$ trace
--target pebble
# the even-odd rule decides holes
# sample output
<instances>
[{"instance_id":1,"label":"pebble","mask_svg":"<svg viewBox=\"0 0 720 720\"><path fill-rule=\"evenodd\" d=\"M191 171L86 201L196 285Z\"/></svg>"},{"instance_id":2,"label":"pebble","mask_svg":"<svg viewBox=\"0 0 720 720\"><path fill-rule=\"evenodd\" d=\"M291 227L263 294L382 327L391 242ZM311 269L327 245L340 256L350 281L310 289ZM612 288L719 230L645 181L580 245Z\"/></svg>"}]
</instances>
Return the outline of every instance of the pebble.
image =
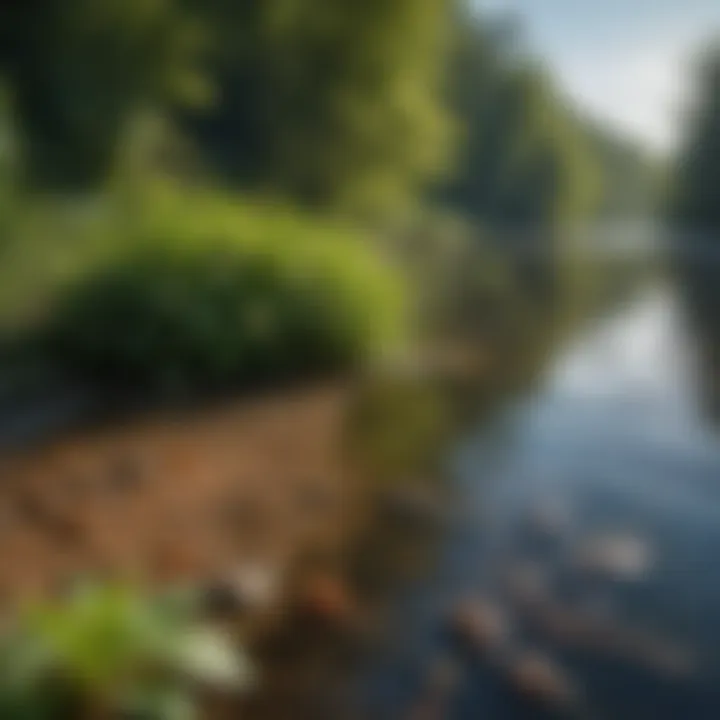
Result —
<instances>
[{"instance_id":1,"label":"pebble","mask_svg":"<svg viewBox=\"0 0 720 720\"><path fill-rule=\"evenodd\" d=\"M634 535L617 533L590 537L581 542L574 555L572 562L574 569L580 572L604 576L615 579L630 581L640 580L651 570L654 560L652 547L645 539Z\"/></svg>"},{"instance_id":2,"label":"pebble","mask_svg":"<svg viewBox=\"0 0 720 720\"><path fill-rule=\"evenodd\" d=\"M488 651L500 648L505 644L510 634L510 622L503 610L493 603L485 600L462 602L452 610L449 621L450 628L455 636L478 650Z\"/></svg>"},{"instance_id":3,"label":"pebble","mask_svg":"<svg viewBox=\"0 0 720 720\"><path fill-rule=\"evenodd\" d=\"M271 564L257 563L251 563L237 567L229 573L212 583L205 590L205 605L207 612L211 615L224 615L265 609L271 605L279 598L281 579L279 570Z\"/></svg>"},{"instance_id":4,"label":"pebble","mask_svg":"<svg viewBox=\"0 0 720 720\"><path fill-rule=\"evenodd\" d=\"M509 678L514 688L525 697L556 708L565 707L574 704L577 698L577 691L568 675L553 659L548 656L536 651L527 650L511 661L509 669Z\"/></svg>"},{"instance_id":5,"label":"pebble","mask_svg":"<svg viewBox=\"0 0 720 720\"><path fill-rule=\"evenodd\" d=\"M335 622L347 622L354 613L354 603L347 587L341 579L331 574L319 574L309 578L303 583L297 599L300 610L318 618Z\"/></svg>"}]
</instances>

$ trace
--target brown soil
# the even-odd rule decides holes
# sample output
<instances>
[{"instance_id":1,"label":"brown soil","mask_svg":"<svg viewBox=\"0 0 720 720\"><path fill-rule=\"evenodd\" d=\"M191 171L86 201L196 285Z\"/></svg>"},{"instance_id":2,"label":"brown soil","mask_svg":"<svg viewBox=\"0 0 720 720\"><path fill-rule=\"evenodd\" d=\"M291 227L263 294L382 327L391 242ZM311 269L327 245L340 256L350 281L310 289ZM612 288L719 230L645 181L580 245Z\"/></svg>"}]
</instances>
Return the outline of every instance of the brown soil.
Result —
<instances>
[{"instance_id":1,"label":"brown soil","mask_svg":"<svg viewBox=\"0 0 720 720\"><path fill-rule=\"evenodd\" d=\"M322 386L189 414L150 418L113 429L86 431L24 451L6 452L0 458L0 599L12 605L32 595L54 593L83 576L121 577L161 584L216 577L247 561L267 563L284 569L307 548L337 544L349 526L353 487L343 458L341 437L348 395L342 388Z\"/></svg>"}]
</instances>

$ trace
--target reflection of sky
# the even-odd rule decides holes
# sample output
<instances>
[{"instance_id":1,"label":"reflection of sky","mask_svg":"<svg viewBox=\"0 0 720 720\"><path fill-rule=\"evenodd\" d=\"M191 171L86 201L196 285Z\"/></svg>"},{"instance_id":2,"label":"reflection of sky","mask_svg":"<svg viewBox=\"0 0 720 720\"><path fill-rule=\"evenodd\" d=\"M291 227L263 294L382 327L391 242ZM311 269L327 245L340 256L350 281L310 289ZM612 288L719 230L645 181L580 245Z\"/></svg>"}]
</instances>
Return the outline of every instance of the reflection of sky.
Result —
<instances>
[{"instance_id":1,"label":"reflection of sky","mask_svg":"<svg viewBox=\"0 0 720 720\"><path fill-rule=\"evenodd\" d=\"M682 325L672 300L658 292L649 296L614 319L592 329L571 346L552 369L542 393L525 406L523 443L526 455L538 466L548 463L557 470L558 462L580 463L589 469L602 465L606 472L616 460L620 467L651 464L655 469L648 478L661 471L674 477L679 470L689 481L692 475L701 479L716 475L720 467L720 447L712 429L705 424L698 408L696 380L692 368L691 344L683 332ZM625 469L618 476L624 482Z\"/></svg>"},{"instance_id":2,"label":"reflection of sky","mask_svg":"<svg viewBox=\"0 0 720 720\"><path fill-rule=\"evenodd\" d=\"M648 407L658 407L666 417L693 410L690 396L691 374L690 358L687 351L690 342L682 336L681 324L674 306L670 299L658 294L647 298L630 312L592 331L588 337L581 340L555 369L551 382L551 392L564 397L606 399L627 412L635 405L648 415Z\"/></svg>"},{"instance_id":3,"label":"reflection of sky","mask_svg":"<svg viewBox=\"0 0 720 720\"><path fill-rule=\"evenodd\" d=\"M620 126L632 134L645 137L655 146L664 147L672 142L677 108L685 86L683 69L690 49L720 28L720 2L715 0L571 0L476 0L482 6L513 9L523 18L531 44L541 52L560 75L563 84L582 106Z\"/></svg>"},{"instance_id":4,"label":"reflection of sky","mask_svg":"<svg viewBox=\"0 0 720 720\"><path fill-rule=\"evenodd\" d=\"M715 431L704 422L698 408L688 339L684 334L681 320L670 297L658 291L588 332L570 347L554 366L541 393L522 407L519 417L522 429L515 438L515 471L522 479L506 490L509 497L528 495L532 488L542 496L550 492L577 492L581 486L635 500L671 515L718 520L720 446Z\"/></svg>"},{"instance_id":5,"label":"reflection of sky","mask_svg":"<svg viewBox=\"0 0 720 720\"><path fill-rule=\"evenodd\" d=\"M598 498L616 514L646 516L680 527L717 528L720 521L719 497L720 445L716 432L705 424L697 407L689 344L672 297L657 290L584 334L559 356L539 394L520 404L512 415L515 425L510 451L501 471L492 470L499 502L509 514L542 498L564 498L590 508ZM478 468L478 460L469 457L468 468Z\"/></svg>"}]
</instances>

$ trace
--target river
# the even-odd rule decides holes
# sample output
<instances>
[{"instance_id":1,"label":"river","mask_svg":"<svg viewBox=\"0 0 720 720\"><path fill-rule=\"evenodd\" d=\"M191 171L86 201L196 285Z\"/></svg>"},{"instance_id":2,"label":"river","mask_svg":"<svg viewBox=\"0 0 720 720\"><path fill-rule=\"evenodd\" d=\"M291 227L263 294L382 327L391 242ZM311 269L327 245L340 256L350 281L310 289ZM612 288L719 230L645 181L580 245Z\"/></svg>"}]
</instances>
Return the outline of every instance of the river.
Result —
<instances>
[{"instance_id":1,"label":"river","mask_svg":"<svg viewBox=\"0 0 720 720\"><path fill-rule=\"evenodd\" d=\"M690 336L671 290L656 287L584 329L557 352L532 390L462 434L446 458L443 476L388 489L391 497L369 504L368 528L348 532L345 513L352 505L339 454L342 407L333 392L280 398L169 422L165 419L67 438L23 454L17 476L6 466L7 507L17 507L15 523L6 517L3 540L7 589L17 589L18 575L56 573L61 580L87 559L118 571L151 557L165 570L199 575L237 561L249 548L259 555L297 550L308 532L337 530L340 558L331 551L330 572L347 575L348 597L331 592L329 602L349 621L339 628L313 624L301 612L253 645L265 681L243 707L243 716L253 720L531 720L564 716L600 720L717 720L720 709L720 442L702 410L703 393ZM408 519L407 495L393 508L392 491L421 489L420 524ZM43 503L27 503L25 489L34 487ZM410 415L424 416L424 404L410 403ZM392 427L407 428L404 417L392 414ZM79 512L90 530L70 522ZM267 478L288 483L282 493Z\"/></svg>"},{"instance_id":2,"label":"river","mask_svg":"<svg viewBox=\"0 0 720 720\"><path fill-rule=\"evenodd\" d=\"M449 461L455 506L442 536L439 558L424 578L401 589L393 599L386 638L373 653L356 687L364 718L442 718L448 720L537 718L559 712L517 692L512 668L530 655L545 661L573 692L572 716L598 718L699 719L720 717L720 446L700 410L698 384L689 340L673 298L666 290L652 290L608 319L598 322L560 352L535 392L507 409L492 425L467 435ZM448 620L460 598L499 610L503 627L496 645L468 655L448 636ZM454 679L442 693L426 691L439 664Z\"/></svg>"}]
</instances>

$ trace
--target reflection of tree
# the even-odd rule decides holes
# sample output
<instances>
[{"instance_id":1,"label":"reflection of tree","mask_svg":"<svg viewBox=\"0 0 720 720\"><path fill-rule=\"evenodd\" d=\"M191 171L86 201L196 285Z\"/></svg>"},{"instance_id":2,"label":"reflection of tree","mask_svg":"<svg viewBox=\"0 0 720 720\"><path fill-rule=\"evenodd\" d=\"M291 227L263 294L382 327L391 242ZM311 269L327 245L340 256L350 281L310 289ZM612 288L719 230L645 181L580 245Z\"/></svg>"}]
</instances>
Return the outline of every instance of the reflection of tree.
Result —
<instances>
[{"instance_id":1,"label":"reflection of tree","mask_svg":"<svg viewBox=\"0 0 720 720\"><path fill-rule=\"evenodd\" d=\"M698 94L690 118L687 139L678 163L672 208L672 218L675 234L673 259L691 321L699 337L703 388L708 407L712 411L716 411L720 396L718 385L720 334L716 324L720 309L720 265L716 256L720 243L720 49L717 45L706 51L700 64Z\"/></svg>"},{"instance_id":2,"label":"reflection of tree","mask_svg":"<svg viewBox=\"0 0 720 720\"><path fill-rule=\"evenodd\" d=\"M386 512L376 511L367 529L354 549L350 560L352 572L360 594L372 601L387 600L394 590L432 568L439 537L438 527L418 520L402 519Z\"/></svg>"}]
</instances>

